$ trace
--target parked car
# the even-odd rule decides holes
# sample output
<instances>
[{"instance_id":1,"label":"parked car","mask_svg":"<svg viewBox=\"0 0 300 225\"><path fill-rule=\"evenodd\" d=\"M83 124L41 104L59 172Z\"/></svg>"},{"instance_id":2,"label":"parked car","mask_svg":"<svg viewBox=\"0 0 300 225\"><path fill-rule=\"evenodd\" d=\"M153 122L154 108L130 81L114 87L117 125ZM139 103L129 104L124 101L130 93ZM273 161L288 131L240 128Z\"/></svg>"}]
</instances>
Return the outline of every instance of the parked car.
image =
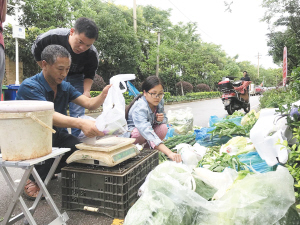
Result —
<instances>
[{"instance_id":1,"label":"parked car","mask_svg":"<svg viewBox=\"0 0 300 225\"><path fill-rule=\"evenodd\" d=\"M263 87L259 86L256 86L255 89L255 94L257 95L261 95L264 91Z\"/></svg>"}]
</instances>

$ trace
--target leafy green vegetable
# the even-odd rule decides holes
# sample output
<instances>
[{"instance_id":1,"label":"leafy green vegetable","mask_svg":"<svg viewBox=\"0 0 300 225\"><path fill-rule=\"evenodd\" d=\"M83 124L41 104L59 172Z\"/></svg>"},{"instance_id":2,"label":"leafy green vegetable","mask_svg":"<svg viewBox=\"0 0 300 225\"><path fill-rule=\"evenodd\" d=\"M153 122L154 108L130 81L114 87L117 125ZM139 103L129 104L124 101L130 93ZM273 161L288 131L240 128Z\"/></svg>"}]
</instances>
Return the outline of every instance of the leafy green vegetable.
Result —
<instances>
[{"instance_id":1,"label":"leafy green vegetable","mask_svg":"<svg viewBox=\"0 0 300 225\"><path fill-rule=\"evenodd\" d=\"M225 118L228 119L229 119L237 117L242 117L246 115L242 112L240 111L236 111L231 115L229 115Z\"/></svg>"},{"instance_id":2,"label":"leafy green vegetable","mask_svg":"<svg viewBox=\"0 0 300 225\"><path fill-rule=\"evenodd\" d=\"M228 121L223 121L225 122L218 122L213 125L216 127L214 130L207 132L212 134L212 138L218 134L220 139L223 136L227 136L232 137L232 135L241 135L245 136L246 134L246 133L245 129L241 126L239 126L232 122Z\"/></svg>"},{"instance_id":3,"label":"leafy green vegetable","mask_svg":"<svg viewBox=\"0 0 300 225\"><path fill-rule=\"evenodd\" d=\"M229 167L230 168L238 170L236 171L245 170L249 170L247 165L244 163L240 162L239 158L235 155L231 156L229 154L225 153L219 154L220 153L214 151L213 153L207 154L205 155L199 163L199 167L202 167L206 165L210 165L208 169L215 172L222 172L225 168Z\"/></svg>"},{"instance_id":4,"label":"leafy green vegetable","mask_svg":"<svg viewBox=\"0 0 300 225\"><path fill-rule=\"evenodd\" d=\"M192 134L188 134L184 135L177 135L167 139L164 143L166 146L167 147L170 149L174 148L177 145L182 143L186 143L192 145L196 142L195 139L196 135Z\"/></svg>"},{"instance_id":5,"label":"leafy green vegetable","mask_svg":"<svg viewBox=\"0 0 300 225\"><path fill-rule=\"evenodd\" d=\"M260 113L256 113L254 109L253 109L243 117L241 121L241 124L244 128L247 134L248 137L250 135L250 131L255 124L259 117Z\"/></svg>"}]
</instances>

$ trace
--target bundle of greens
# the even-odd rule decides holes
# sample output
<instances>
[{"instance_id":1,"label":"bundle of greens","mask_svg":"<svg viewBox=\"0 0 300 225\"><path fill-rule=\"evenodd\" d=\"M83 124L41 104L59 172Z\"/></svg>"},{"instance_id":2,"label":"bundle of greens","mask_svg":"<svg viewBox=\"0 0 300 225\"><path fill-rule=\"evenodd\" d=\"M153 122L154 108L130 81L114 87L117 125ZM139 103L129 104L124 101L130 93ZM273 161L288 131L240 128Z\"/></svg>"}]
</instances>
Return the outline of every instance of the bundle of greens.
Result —
<instances>
[{"instance_id":1,"label":"bundle of greens","mask_svg":"<svg viewBox=\"0 0 300 225\"><path fill-rule=\"evenodd\" d=\"M166 146L167 147L172 150L175 146L182 143L186 143L192 145L194 145L196 142L195 137L197 136L193 134L187 134L185 135L177 135L167 139L164 143Z\"/></svg>"},{"instance_id":2,"label":"bundle of greens","mask_svg":"<svg viewBox=\"0 0 300 225\"><path fill-rule=\"evenodd\" d=\"M196 142L195 137L197 136L193 134L187 134L185 135L177 135L169 138L163 142L171 151L176 152L178 151L175 149L176 145L183 143L190 144L190 145L194 145ZM160 152L159 153L159 162L161 163L168 160L168 158L164 153Z\"/></svg>"},{"instance_id":3,"label":"bundle of greens","mask_svg":"<svg viewBox=\"0 0 300 225\"><path fill-rule=\"evenodd\" d=\"M241 126L239 126L232 122L228 121L223 121L225 122L218 122L214 124L215 128L214 130L207 132L212 134L211 138L212 138L217 135L218 135L220 139L223 136L227 136L232 137L232 135L235 135L246 136L246 132L244 128Z\"/></svg>"},{"instance_id":4,"label":"bundle of greens","mask_svg":"<svg viewBox=\"0 0 300 225\"><path fill-rule=\"evenodd\" d=\"M244 128L247 134L248 137L250 132L250 131L255 124L259 117L260 112L256 113L257 112L253 109L243 117L241 121L241 124Z\"/></svg>"},{"instance_id":5,"label":"bundle of greens","mask_svg":"<svg viewBox=\"0 0 300 225\"><path fill-rule=\"evenodd\" d=\"M240 111L235 111L232 115L228 115L226 118L226 119L230 119L238 117L242 117L246 115L242 112Z\"/></svg>"}]
</instances>

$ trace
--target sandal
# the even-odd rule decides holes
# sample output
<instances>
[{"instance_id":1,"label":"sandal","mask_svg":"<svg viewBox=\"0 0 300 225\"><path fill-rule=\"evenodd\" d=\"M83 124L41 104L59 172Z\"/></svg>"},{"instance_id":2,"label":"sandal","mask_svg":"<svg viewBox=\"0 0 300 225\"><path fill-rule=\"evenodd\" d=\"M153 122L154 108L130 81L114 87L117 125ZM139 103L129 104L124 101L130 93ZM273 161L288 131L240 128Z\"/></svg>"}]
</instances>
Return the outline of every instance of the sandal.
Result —
<instances>
[{"instance_id":1,"label":"sandal","mask_svg":"<svg viewBox=\"0 0 300 225\"><path fill-rule=\"evenodd\" d=\"M32 181L33 180L28 179L24 188L24 189L23 193L26 198L30 200L35 200L39 193L40 189L36 182ZM42 198L43 200L43 197Z\"/></svg>"}]
</instances>

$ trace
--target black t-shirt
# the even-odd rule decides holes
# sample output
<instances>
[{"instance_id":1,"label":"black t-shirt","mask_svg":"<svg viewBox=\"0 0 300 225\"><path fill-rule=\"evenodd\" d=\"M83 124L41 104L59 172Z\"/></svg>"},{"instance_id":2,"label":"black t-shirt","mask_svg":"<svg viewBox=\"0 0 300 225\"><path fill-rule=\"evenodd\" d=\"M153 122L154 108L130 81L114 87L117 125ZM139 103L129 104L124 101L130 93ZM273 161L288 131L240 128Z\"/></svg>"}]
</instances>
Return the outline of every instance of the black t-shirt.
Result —
<instances>
[{"instance_id":1,"label":"black t-shirt","mask_svg":"<svg viewBox=\"0 0 300 225\"><path fill-rule=\"evenodd\" d=\"M56 28L58 29L53 29L46 32L38 36L32 46L32 53L36 61L41 61L41 54L44 48L51 44L55 44L60 45L64 47L68 50L71 55L72 59L71 66L69 71L68 76L71 76L77 74L84 74L84 78L88 78L93 79L96 73L99 61L97 49L93 45L86 51L80 54L74 53L68 41L70 33L70 29L64 28Z\"/></svg>"},{"instance_id":2,"label":"black t-shirt","mask_svg":"<svg viewBox=\"0 0 300 225\"><path fill-rule=\"evenodd\" d=\"M241 80L248 81L250 81L250 77L248 76L244 76L246 77L242 77Z\"/></svg>"}]
</instances>

